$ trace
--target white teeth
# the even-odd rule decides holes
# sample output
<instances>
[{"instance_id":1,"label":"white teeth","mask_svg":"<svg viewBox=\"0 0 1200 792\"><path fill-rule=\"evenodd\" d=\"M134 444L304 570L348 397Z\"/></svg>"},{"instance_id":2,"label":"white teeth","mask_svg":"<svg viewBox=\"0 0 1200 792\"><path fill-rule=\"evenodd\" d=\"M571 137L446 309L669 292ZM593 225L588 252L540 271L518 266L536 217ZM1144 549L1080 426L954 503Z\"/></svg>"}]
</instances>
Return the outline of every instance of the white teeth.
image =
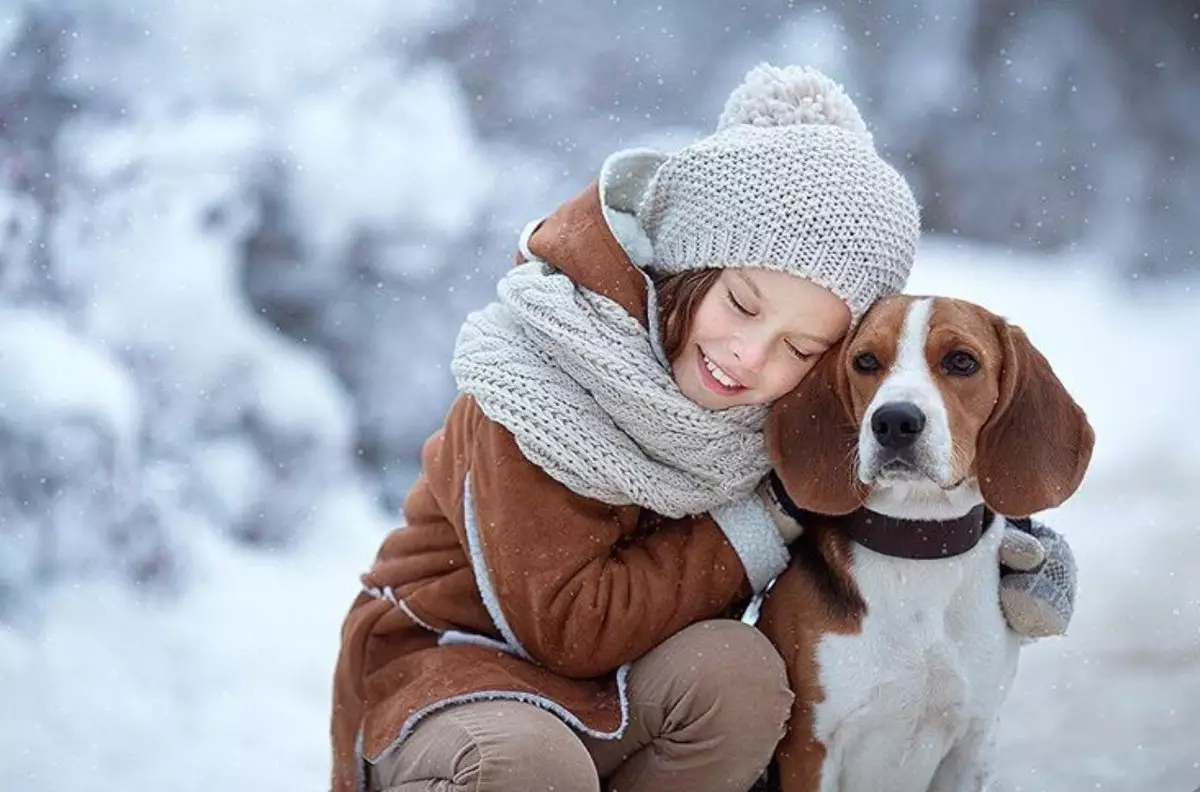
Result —
<instances>
[{"instance_id":1,"label":"white teeth","mask_svg":"<svg viewBox=\"0 0 1200 792\"><path fill-rule=\"evenodd\" d=\"M706 356L703 359L706 367L717 381L729 388L742 387L739 383L728 375Z\"/></svg>"}]
</instances>

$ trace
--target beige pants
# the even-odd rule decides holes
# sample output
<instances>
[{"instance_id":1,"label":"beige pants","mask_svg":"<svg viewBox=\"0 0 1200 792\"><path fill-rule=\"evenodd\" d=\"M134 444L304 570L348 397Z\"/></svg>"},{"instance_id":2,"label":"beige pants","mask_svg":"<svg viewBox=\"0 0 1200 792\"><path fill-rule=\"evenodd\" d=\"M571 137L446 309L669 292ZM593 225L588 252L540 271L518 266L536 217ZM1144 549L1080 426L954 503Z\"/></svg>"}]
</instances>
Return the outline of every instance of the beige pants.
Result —
<instances>
[{"instance_id":1,"label":"beige pants","mask_svg":"<svg viewBox=\"0 0 1200 792\"><path fill-rule=\"evenodd\" d=\"M449 707L423 720L404 743L369 770L368 788L373 792L598 792L602 787L611 792L746 792L767 764L784 732L792 701L783 660L760 632L734 620L716 620L692 624L634 663L629 676L630 724L623 739L604 741L581 736L555 716L535 706L515 701L476 702Z\"/></svg>"}]
</instances>

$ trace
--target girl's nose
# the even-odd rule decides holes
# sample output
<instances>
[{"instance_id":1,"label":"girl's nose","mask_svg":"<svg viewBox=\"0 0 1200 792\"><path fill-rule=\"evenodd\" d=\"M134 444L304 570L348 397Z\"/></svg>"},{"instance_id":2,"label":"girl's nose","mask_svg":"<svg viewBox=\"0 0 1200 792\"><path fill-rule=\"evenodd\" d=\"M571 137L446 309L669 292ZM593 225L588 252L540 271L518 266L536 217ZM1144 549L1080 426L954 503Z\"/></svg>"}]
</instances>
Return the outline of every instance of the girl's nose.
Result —
<instances>
[{"instance_id":1,"label":"girl's nose","mask_svg":"<svg viewBox=\"0 0 1200 792\"><path fill-rule=\"evenodd\" d=\"M731 350L740 364L747 369L754 371L759 370L766 361L768 354L768 346L759 339L749 338L738 338L731 346Z\"/></svg>"}]
</instances>

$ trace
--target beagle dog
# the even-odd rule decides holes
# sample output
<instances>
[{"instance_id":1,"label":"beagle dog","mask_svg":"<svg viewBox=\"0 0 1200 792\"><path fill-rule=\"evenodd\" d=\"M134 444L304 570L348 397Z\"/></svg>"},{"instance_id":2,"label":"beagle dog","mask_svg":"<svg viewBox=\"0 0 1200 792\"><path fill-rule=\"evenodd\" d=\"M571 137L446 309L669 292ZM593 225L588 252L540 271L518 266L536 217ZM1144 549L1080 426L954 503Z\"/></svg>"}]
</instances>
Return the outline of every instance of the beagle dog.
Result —
<instances>
[{"instance_id":1,"label":"beagle dog","mask_svg":"<svg viewBox=\"0 0 1200 792\"><path fill-rule=\"evenodd\" d=\"M793 561L765 597L758 624L785 658L795 699L789 730L776 753L777 783L783 792L957 792L989 788L991 748L1000 708L1016 672L1020 636L1008 629L999 603L1000 549L1004 516L1021 517L1061 504L1078 488L1090 460L1095 435L1085 416L1023 331L979 306L955 299L901 295L881 300L842 344L825 355L803 384L773 407L766 429L779 499L805 530L793 546Z\"/></svg>"}]
</instances>

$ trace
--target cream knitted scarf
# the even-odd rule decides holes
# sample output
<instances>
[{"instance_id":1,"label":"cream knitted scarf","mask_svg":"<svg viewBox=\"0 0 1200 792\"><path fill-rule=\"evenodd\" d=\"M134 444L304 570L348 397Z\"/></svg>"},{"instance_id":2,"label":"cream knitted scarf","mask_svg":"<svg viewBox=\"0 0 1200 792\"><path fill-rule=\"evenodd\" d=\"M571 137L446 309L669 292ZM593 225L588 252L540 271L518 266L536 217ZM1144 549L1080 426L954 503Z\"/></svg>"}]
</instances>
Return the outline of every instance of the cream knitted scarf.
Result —
<instances>
[{"instance_id":1,"label":"cream knitted scarf","mask_svg":"<svg viewBox=\"0 0 1200 792\"><path fill-rule=\"evenodd\" d=\"M736 407L721 411L706 410L682 394L672 378L658 335L658 319L653 287L648 284L648 330L613 300L576 285L569 277L541 261L530 261L509 271L498 286L500 300L469 316L458 336L452 367L459 389L473 396L485 415L509 429L525 456L575 493L613 505L638 504L670 518L702 513L748 495L771 467L762 433L766 407Z\"/></svg>"}]
</instances>

